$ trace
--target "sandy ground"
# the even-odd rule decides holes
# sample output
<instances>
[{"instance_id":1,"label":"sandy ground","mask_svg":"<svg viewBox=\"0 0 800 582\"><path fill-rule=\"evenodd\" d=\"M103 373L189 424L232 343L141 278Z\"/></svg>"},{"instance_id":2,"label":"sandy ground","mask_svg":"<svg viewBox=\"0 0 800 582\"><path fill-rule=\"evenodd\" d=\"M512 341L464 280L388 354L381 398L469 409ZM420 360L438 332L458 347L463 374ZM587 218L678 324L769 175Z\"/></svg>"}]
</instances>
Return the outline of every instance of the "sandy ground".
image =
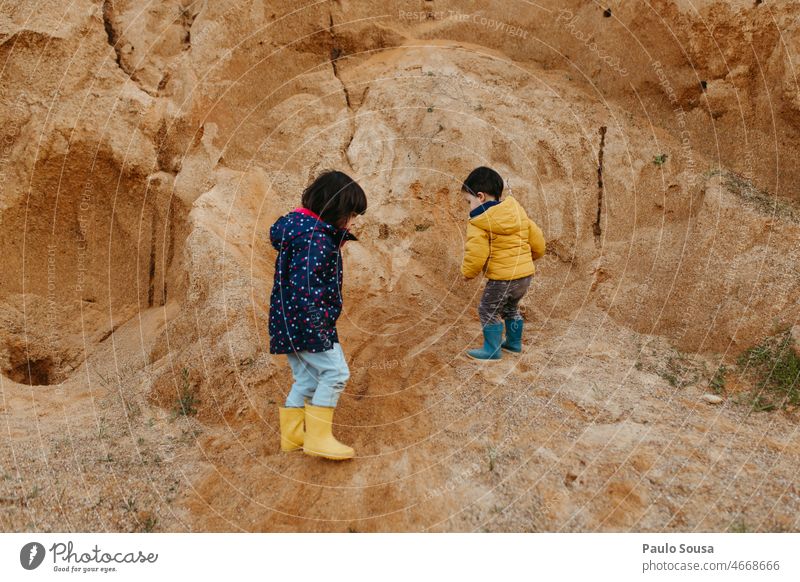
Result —
<instances>
[{"instance_id":1,"label":"sandy ground","mask_svg":"<svg viewBox=\"0 0 800 582\"><path fill-rule=\"evenodd\" d=\"M800 113L797 86L798 4L706 1L609 2L608 10L577 0L518 5L504 1L435 2L436 11L459 10L470 18L404 17L405 4L366 1L308 3L165 0L145 11L133 0L51 3L23 0L0 7L0 247L0 531L797 531L800 527L798 410L792 406L756 413L751 405L752 379L736 370L736 357L777 331L800 325L800 209L797 195ZM346 247L345 311L338 329L353 375L336 414L336 434L357 450L357 459L340 464L279 451L277 410L292 382L285 359L267 354L266 318L274 258L266 230L277 217L298 205L301 190L318 171L331 166L351 173L368 191L369 210L356 226L360 241ZM476 310L482 283L459 280L466 213L457 190L469 169L493 165L544 232L549 246L524 305L525 353L488 365L465 359L462 352L480 341ZM710 385L721 363L731 369L723 387ZM481 25L481 17L514 29Z\"/></svg>"},{"instance_id":2,"label":"sandy ground","mask_svg":"<svg viewBox=\"0 0 800 582\"><path fill-rule=\"evenodd\" d=\"M753 413L729 399L719 406L701 401L708 364L695 356L682 360L688 385L676 389L654 368L673 354L659 339L638 335L610 323L605 315L592 309L576 321L549 321L546 327L529 324L525 354L493 364L477 364L459 355L461 346L474 338L449 332L418 352L399 347L393 359L359 367L374 344L344 343L354 355L352 381L337 414L338 436L358 449L355 461L336 464L278 450L275 406L242 412L249 421L208 429L192 418L148 406L134 388L136 371L121 384L113 382L116 352L120 371L130 369L139 339L139 321L130 321L109 338L109 349L84 365L97 378L90 382L73 381L44 390L3 382L4 439L2 493L4 530L224 531L796 531L799 525L797 412ZM142 315L142 325L154 325L164 314L158 309ZM288 386L287 371L280 369L274 386Z\"/></svg>"}]
</instances>

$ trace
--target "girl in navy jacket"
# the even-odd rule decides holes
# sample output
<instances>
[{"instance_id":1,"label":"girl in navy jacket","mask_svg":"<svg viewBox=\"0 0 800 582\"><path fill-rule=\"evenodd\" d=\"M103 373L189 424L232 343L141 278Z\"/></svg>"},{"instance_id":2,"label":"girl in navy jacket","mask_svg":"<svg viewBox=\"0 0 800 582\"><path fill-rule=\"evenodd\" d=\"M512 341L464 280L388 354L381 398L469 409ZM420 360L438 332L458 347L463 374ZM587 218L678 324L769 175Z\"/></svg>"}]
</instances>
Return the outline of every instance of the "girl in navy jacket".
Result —
<instances>
[{"instance_id":1,"label":"girl in navy jacket","mask_svg":"<svg viewBox=\"0 0 800 582\"><path fill-rule=\"evenodd\" d=\"M335 170L322 173L302 194L302 207L278 219L270 230L271 243L277 252L269 317L270 353L287 355L295 379L284 406L280 408L281 448L285 451L303 450L306 454L337 460L353 458L354 450L336 440L332 434L333 411L349 377L349 370L340 346L335 325L342 309L342 271L341 248L347 240L357 240L348 230L353 218L366 212L367 202L363 189L346 174Z\"/></svg>"}]
</instances>

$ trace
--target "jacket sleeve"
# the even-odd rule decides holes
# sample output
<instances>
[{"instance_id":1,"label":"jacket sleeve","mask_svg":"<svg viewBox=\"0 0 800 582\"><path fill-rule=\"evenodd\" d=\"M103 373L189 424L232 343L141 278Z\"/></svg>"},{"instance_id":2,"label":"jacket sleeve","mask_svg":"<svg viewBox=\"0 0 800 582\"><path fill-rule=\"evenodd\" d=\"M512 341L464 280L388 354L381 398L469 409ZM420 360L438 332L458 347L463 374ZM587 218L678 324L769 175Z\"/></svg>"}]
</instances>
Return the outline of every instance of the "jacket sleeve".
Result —
<instances>
[{"instance_id":1,"label":"jacket sleeve","mask_svg":"<svg viewBox=\"0 0 800 582\"><path fill-rule=\"evenodd\" d=\"M467 231L467 238L464 255L461 268L462 275L467 278L473 278L480 274L490 254L490 245L488 233L472 224L468 224Z\"/></svg>"},{"instance_id":2,"label":"jacket sleeve","mask_svg":"<svg viewBox=\"0 0 800 582\"><path fill-rule=\"evenodd\" d=\"M529 219L528 242L530 246L533 259L536 260L544 256L546 249L546 243L542 232L536 223Z\"/></svg>"}]
</instances>

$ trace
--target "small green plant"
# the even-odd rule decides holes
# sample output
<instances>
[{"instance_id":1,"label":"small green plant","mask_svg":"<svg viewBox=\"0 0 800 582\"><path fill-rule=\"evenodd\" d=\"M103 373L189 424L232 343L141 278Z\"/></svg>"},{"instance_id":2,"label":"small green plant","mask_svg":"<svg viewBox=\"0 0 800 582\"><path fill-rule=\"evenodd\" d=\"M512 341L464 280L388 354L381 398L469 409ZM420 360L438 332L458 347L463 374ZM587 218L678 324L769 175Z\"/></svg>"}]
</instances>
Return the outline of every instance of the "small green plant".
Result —
<instances>
[{"instance_id":1,"label":"small green plant","mask_svg":"<svg viewBox=\"0 0 800 582\"><path fill-rule=\"evenodd\" d=\"M497 457L497 450L493 447L489 447L488 451L489 471L493 473L495 466L495 461Z\"/></svg>"},{"instance_id":2,"label":"small green plant","mask_svg":"<svg viewBox=\"0 0 800 582\"><path fill-rule=\"evenodd\" d=\"M137 403L128 398L123 397L123 404L126 412L131 420L141 416L142 412L141 406Z\"/></svg>"},{"instance_id":3,"label":"small green plant","mask_svg":"<svg viewBox=\"0 0 800 582\"><path fill-rule=\"evenodd\" d=\"M198 429L182 429L182 433L180 439L179 437L179 442L186 444L196 440L199 435L202 434L202 431Z\"/></svg>"},{"instance_id":4,"label":"small green plant","mask_svg":"<svg viewBox=\"0 0 800 582\"><path fill-rule=\"evenodd\" d=\"M675 350L672 355L668 356L665 364L660 364L655 372L673 387L682 388L696 384L701 378L701 374L698 365L684 354Z\"/></svg>"},{"instance_id":5,"label":"small green plant","mask_svg":"<svg viewBox=\"0 0 800 582\"><path fill-rule=\"evenodd\" d=\"M197 410L196 406L199 404L191 385L188 368L183 368L182 373L182 381L181 394L178 403L177 413L187 416L192 416L197 414Z\"/></svg>"},{"instance_id":6,"label":"small green plant","mask_svg":"<svg viewBox=\"0 0 800 582\"><path fill-rule=\"evenodd\" d=\"M751 410L754 412L766 412L771 411L777 409L777 406L769 400L769 399L762 395L757 395L751 399L750 404Z\"/></svg>"},{"instance_id":7,"label":"small green plant","mask_svg":"<svg viewBox=\"0 0 800 582\"><path fill-rule=\"evenodd\" d=\"M428 105L427 110L428 113L432 113L434 110L433 106L429 106Z\"/></svg>"},{"instance_id":8,"label":"small green plant","mask_svg":"<svg viewBox=\"0 0 800 582\"><path fill-rule=\"evenodd\" d=\"M678 385L678 379L676 375L671 372L664 372L660 375L673 387L677 387Z\"/></svg>"},{"instance_id":9,"label":"small green plant","mask_svg":"<svg viewBox=\"0 0 800 582\"><path fill-rule=\"evenodd\" d=\"M747 533L749 530L743 518L740 517L729 525L729 531L732 533Z\"/></svg>"},{"instance_id":10,"label":"small green plant","mask_svg":"<svg viewBox=\"0 0 800 582\"><path fill-rule=\"evenodd\" d=\"M660 166L664 164L666 162L667 158L667 154L659 154L654 157L653 162L655 165Z\"/></svg>"},{"instance_id":11,"label":"small green plant","mask_svg":"<svg viewBox=\"0 0 800 582\"><path fill-rule=\"evenodd\" d=\"M128 512L132 512L136 511L136 502L135 498L128 498L124 500L123 505L123 509Z\"/></svg>"},{"instance_id":12,"label":"small green plant","mask_svg":"<svg viewBox=\"0 0 800 582\"><path fill-rule=\"evenodd\" d=\"M800 406L800 358L795 350L794 341L790 331L786 330L766 339L759 344L747 350L738 358L737 363L742 370L743 374L754 382L751 397L753 411L767 411L785 407L789 405Z\"/></svg>"},{"instance_id":13,"label":"small green plant","mask_svg":"<svg viewBox=\"0 0 800 582\"><path fill-rule=\"evenodd\" d=\"M715 372L709 383L710 389L716 394L722 394L725 390L725 377L729 369L724 365L720 365Z\"/></svg>"},{"instance_id":14,"label":"small green plant","mask_svg":"<svg viewBox=\"0 0 800 582\"><path fill-rule=\"evenodd\" d=\"M157 518L151 515L147 515L147 517L141 522L142 531L146 533L150 533L154 531L157 526L158 522Z\"/></svg>"}]
</instances>

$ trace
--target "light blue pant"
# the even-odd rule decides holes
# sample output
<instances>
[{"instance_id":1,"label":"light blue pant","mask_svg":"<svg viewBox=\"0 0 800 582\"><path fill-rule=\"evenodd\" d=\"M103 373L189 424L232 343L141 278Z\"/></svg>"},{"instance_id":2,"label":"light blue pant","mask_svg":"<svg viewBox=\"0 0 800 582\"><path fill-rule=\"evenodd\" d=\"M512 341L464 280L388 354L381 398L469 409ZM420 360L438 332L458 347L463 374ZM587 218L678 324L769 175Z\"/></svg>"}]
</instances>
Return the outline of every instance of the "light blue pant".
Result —
<instances>
[{"instance_id":1,"label":"light blue pant","mask_svg":"<svg viewBox=\"0 0 800 582\"><path fill-rule=\"evenodd\" d=\"M349 369L339 342L334 344L332 349L323 352L315 353L304 351L287 354L294 378L294 382L285 402L285 407L303 407L305 398L310 400L312 405L323 407L335 407L350 375Z\"/></svg>"}]
</instances>

